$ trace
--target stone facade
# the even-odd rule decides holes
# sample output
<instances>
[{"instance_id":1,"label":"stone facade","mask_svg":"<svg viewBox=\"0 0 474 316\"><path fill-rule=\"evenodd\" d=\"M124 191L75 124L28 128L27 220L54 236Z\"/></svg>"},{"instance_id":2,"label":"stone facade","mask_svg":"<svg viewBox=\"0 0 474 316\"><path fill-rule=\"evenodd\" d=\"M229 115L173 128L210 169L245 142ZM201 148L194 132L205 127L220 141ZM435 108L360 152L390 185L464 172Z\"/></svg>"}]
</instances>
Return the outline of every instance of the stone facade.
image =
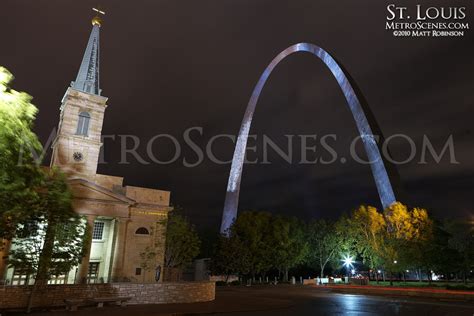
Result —
<instances>
[{"instance_id":1,"label":"stone facade","mask_svg":"<svg viewBox=\"0 0 474 316\"><path fill-rule=\"evenodd\" d=\"M91 176L96 174L100 151L102 144L101 139L103 123L107 99L106 97L90 94L70 88L69 87L63 98L60 110L60 117L57 136L52 146L53 152L51 164L59 167L65 172L79 176ZM80 129L78 125L79 121L79 117L81 113L89 115L86 129ZM74 154L81 154L81 160Z\"/></svg>"},{"instance_id":2,"label":"stone facade","mask_svg":"<svg viewBox=\"0 0 474 316\"><path fill-rule=\"evenodd\" d=\"M84 285L49 285L38 288L37 293L34 297L32 307L45 307L64 306L64 299L86 299L96 297L132 297L128 304L155 304L178 303L205 302L215 300L215 282L183 282L181 283L165 283L145 284L123 283ZM9 286L0 289L0 310L4 309L25 308L32 286Z\"/></svg>"}]
</instances>

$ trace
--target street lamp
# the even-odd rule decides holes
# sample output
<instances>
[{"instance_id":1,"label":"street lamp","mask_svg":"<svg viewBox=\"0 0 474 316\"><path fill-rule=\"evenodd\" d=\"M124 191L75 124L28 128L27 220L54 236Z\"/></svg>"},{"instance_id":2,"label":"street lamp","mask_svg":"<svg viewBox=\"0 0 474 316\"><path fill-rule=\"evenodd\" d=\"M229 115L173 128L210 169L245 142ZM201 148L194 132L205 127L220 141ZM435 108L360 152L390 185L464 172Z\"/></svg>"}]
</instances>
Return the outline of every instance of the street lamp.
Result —
<instances>
[{"instance_id":1,"label":"street lamp","mask_svg":"<svg viewBox=\"0 0 474 316\"><path fill-rule=\"evenodd\" d=\"M346 267L350 267L354 265L352 265L353 261L353 258L349 256L346 256L342 261L344 262L344 266Z\"/></svg>"},{"instance_id":2,"label":"street lamp","mask_svg":"<svg viewBox=\"0 0 474 316\"><path fill-rule=\"evenodd\" d=\"M347 273L347 277L349 277L349 269L353 267L353 257L347 255L347 256L343 258L343 266L347 267L346 268Z\"/></svg>"}]
</instances>

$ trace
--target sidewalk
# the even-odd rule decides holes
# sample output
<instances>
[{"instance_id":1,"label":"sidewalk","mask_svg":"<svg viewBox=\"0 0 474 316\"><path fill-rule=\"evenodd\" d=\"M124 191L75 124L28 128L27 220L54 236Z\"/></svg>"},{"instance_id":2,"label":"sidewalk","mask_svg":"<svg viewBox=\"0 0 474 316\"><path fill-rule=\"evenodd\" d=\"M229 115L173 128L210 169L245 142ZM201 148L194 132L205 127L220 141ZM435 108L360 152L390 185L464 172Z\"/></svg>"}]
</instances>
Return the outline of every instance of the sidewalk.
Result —
<instances>
[{"instance_id":1,"label":"sidewalk","mask_svg":"<svg viewBox=\"0 0 474 316\"><path fill-rule=\"evenodd\" d=\"M292 307L295 303L290 299L284 296L260 295L257 297L251 293L257 294L263 290L256 287L219 287L216 292L216 300L209 302L174 304L129 305L125 307L109 306L99 309L95 307L84 307L74 312L65 311L63 307L50 311L35 311L31 316L110 316L128 316L132 315L139 316L143 315L162 316L193 315L232 313L258 312L265 311L274 311L278 315L280 311ZM23 315L23 313L13 313L9 312L1 316L16 316ZM278 291L282 290L275 287L269 289Z\"/></svg>"},{"instance_id":2,"label":"sidewalk","mask_svg":"<svg viewBox=\"0 0 474 316\"><path fill-rule=\"evenodd\" d=\"M402 296L419 297L443 299L452 299L468 301L474 301L474 291L451 290L432 288L402 287L389 287L381 286L359 285L311 285L311 287L323 289L329 289L335 292L360 294L381 295L393 295Z\"/></svg>"}]
</instances>

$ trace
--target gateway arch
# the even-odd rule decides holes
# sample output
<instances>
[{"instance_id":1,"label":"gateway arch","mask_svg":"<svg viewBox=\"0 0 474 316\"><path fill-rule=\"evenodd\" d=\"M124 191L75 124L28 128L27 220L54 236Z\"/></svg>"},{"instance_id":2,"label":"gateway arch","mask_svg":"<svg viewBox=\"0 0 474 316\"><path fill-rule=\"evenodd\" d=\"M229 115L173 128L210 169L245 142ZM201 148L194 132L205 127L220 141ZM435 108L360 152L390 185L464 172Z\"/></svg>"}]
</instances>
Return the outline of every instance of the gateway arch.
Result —
<instances>
[{"instance_id":1,"label":"gateway arch","mask_svg":"<svg viewBox=\"0 0 474 316\"><path fill-rule=\"evenodd\" d=\"M397 174L394 166L384 159L381 154L381 145L375 140L374 135L378 135L382 140L382 135L372 114L355 85L351 84L350 77L329 53L314 44L306 43L299 43L289 47L276 56L264 71L254 89L246 109L239 133L233 157L228 183L220 231L225 235L237 216L240 186L247 142L253 116L260 94L270 74L281 61L293 53L304 52L310 53L322 60L329 69L338 83L346 99L348 106L352 113L365 148L382 206L385 208L391 205L396 199L392 183L398 183Z\"/></svg>"}]
</instances>

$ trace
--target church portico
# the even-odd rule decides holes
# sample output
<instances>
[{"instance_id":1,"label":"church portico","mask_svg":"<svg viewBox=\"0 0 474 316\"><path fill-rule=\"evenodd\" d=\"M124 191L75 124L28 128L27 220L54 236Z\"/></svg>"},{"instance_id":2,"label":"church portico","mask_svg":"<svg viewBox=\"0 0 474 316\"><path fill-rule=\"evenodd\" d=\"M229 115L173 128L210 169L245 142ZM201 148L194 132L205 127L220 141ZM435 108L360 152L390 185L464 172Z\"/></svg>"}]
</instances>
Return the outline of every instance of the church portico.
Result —
<instances>
[{"instance_id":1,"label":"church portico","mask_svg":"<svg viewBox=\"0 0 474 316\"><path fill-rule=\"evenodd\" d=\"M169 192L129 186L122 186L123 178L103 175L97 175L95 183L82 179L74 178L70 182L74 197L74 207L76 211L87 219L89 227L88 246L83 261L74 274L69 274L68 283L99 283L115 281L150 282L156 282L156 270L163 267L167 213L171 210L169 206Z\"/></svg>"}]
</instances>

